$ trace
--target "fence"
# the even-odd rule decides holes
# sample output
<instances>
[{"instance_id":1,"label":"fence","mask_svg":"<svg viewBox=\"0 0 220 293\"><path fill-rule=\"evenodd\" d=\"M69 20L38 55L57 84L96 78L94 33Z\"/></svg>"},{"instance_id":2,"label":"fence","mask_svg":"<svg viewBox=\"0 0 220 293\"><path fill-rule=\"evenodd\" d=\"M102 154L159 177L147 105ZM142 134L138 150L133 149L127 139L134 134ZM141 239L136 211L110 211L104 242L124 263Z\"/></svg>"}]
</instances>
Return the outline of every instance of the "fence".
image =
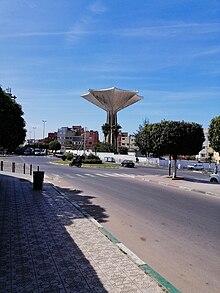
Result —
<instances>
[{"instance_id":1,"label":"fence","mask_svg":"<svg viewBox=\"0 0 220 293\"><path fill-rule=\"evenodd\" d=\"M23 163L7 162L1 161L0 164L0 171L10 172L15 173L19 173L32 175L34 169L38 169L36 170L39 171L39 166L32 166L34 165L30 164L31 165Z\"/></svg>"}]
</instances>

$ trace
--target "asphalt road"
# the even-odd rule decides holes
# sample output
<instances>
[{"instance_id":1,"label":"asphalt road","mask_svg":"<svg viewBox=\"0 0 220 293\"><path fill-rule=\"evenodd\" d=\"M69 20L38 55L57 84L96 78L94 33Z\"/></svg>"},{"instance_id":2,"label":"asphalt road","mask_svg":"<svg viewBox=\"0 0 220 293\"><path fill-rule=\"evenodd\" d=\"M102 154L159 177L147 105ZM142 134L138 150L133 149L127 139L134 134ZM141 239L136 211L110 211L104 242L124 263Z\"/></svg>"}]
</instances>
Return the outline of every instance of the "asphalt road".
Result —
<instances>
[{"instance_id":1,"label":"asphalt road","mask_svg":"<svg viewBox=\"0 0 220 293\"><path fill-rule=\"evenodd\" d=\"M208 292L215 293L219 292L220 284L220 199L206 196L200 194L187 192L145 182L135 176L139 175L167 173L167 170L155 168L113 169L83 168L72 168L65 166L59 166L48 163L48 159L32 157L17 158L23 162L28 161L35 165L40 165L41 170L45 170L47 175L54 184L60 187L89 212L95 218L137 255L180 290L189 293L204 293ZM207 175L198 173L188 172L187 176L206 179Z\"/></svg>"}]
</instances>

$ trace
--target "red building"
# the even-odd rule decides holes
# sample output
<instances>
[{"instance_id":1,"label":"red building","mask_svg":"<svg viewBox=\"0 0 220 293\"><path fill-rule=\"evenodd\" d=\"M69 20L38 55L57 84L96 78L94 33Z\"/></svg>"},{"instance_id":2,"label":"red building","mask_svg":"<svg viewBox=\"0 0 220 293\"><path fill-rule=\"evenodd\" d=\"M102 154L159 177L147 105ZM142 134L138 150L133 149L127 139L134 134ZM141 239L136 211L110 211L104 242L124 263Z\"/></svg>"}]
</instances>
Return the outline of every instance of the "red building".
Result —
<instances>
[{"instance_id":1,"label":"red building","mask_svg":"<svg viewBox=\"0 0 220 293\"><path fill-rule=\"evenodd\" d=\"M52 132L54 133L48 133L48 137L47 137L43 139L39 140L39 142L46 143L50 143L52 141L57 140L57 132Z\"/></svg>"},{"instance_id":2,"label":"red building","mask_svg":"<svg viewBox=\"0 0 220 293\"><path fill-rule=\"evenodd\" d=\"M84 132L84 130L83 128L82 135L82 140L83 142L81 143L85 144L85 148L88 149L92 149L99 141L99 135L98 131L94 131L92 130Z\"/></svg>"}]
</instances>

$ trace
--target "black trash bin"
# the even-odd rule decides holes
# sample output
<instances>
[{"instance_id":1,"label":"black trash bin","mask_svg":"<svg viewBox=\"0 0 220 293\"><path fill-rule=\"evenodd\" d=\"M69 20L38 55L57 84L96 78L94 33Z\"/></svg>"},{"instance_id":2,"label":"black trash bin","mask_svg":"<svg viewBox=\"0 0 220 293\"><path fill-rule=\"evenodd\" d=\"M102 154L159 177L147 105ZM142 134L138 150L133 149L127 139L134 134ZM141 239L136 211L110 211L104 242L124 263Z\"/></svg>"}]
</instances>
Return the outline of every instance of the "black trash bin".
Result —
<instances>
[{"instance_id":1,"label":"black trash bin","mask_svg":"<svg viewBox=\"0 0 220 293\"><path fill-rule=\"evenodd\" d=\"M34 171L33 174L33 189L36 190L42 190L43 187L44 173L43 171Z\"/></svg>"}]
</instances>

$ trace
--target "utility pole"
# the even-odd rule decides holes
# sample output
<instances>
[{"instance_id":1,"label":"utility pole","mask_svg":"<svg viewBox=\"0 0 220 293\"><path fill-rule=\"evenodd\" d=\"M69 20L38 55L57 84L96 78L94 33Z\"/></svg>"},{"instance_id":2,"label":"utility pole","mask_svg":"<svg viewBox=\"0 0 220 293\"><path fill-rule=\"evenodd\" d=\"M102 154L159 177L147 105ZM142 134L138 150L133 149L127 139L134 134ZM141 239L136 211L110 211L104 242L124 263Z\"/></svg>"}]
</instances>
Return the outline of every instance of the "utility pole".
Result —
<instances>
[{"instance_id":1,"label":"utility pole","mask_svg":"<svg viewBox=\"0 0 220 293\"><path fill-rule=\"evenodd\" d=\"M34 146L35 144L35 133L36 127L33 127L34 133Z\"/></svg>"},{"instance_id":2,"label":"utility pole","mask_svg":"<svg viewBox=\"0 0 220 293\"><path fill-rule=\"evenodd\" d=\"M45 136L45 124L47 121L46 120L42 120L43 124L43 140Z\"/></svg>"}]
</instances>

